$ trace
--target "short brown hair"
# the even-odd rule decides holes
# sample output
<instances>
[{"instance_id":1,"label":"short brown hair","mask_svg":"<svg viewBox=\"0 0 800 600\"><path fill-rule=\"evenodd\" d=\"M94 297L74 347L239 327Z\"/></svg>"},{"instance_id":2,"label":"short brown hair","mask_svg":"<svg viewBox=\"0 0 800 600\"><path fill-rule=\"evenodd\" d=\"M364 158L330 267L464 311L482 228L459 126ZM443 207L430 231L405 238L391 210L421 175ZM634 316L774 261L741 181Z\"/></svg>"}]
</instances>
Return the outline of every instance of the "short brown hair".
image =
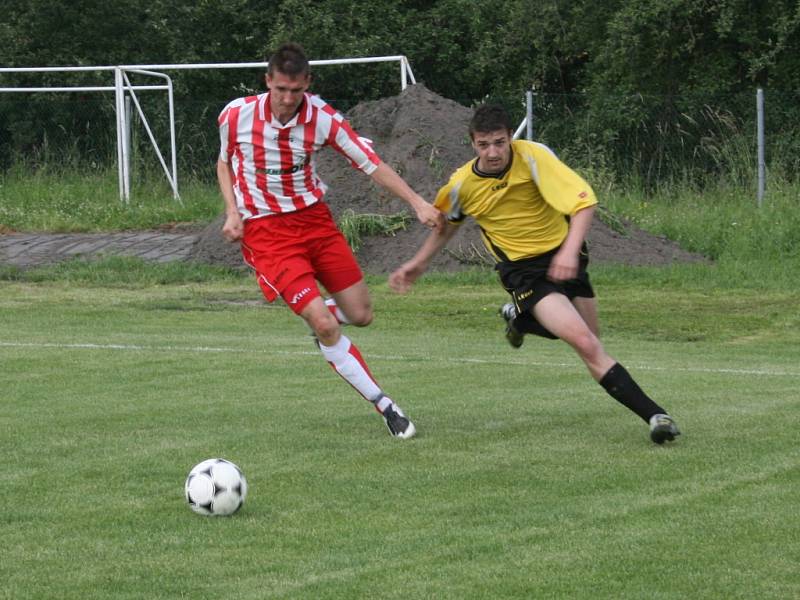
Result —
<instances>
[{"instance_id":1,"label":"short brown hair","mask_svg":"<svg viewBox=\"0 0 800 600\"><path fill-rule=\"evenodd\" d=\"M310 66L304 49L300 44L292 42L287 42L279 46L268 59L268 67L267 71L269 75L273 75L276 71L292 78L310 74Z\"/></svg>"},{"instance_id":2,"label":"short brown hair","mask_svg":"<svg viewBox=\"0 0 800 600\"><path fill-rule=\"evenodd\" d=\"M500 104L483 104L476 109L472 118L469 124L469 134L472 139L475 133L489 133L500 130L511 131L511 120L506 110Z\"/></svg>"}]
</instances>

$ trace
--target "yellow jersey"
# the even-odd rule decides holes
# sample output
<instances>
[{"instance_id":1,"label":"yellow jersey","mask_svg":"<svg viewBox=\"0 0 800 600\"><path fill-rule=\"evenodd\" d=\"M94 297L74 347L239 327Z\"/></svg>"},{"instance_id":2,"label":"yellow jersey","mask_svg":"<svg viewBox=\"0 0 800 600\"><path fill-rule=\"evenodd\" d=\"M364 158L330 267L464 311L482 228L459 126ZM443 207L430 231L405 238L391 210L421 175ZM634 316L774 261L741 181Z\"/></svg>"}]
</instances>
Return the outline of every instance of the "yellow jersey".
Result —
<instances>
[{"instance_id":1,"label":"yellow jersey","mask_svg":"<svg viewBox=\"0 0 800 600\"><path fill-rule=\"evenodd\" d=\"M547 145L516 139L511 145L511 162L504 172L494 175L484 174L477 169L477 158L455 170L448 183L439 190L434 204L453 223L461 223L467 215L473 217L480 227L484 244L497 261L515 260L537 256L558 247L566 237L568 230L568 217L583 209L597 204L595 194L586 181L557 158Z\"/></svg>"}]
</instances>

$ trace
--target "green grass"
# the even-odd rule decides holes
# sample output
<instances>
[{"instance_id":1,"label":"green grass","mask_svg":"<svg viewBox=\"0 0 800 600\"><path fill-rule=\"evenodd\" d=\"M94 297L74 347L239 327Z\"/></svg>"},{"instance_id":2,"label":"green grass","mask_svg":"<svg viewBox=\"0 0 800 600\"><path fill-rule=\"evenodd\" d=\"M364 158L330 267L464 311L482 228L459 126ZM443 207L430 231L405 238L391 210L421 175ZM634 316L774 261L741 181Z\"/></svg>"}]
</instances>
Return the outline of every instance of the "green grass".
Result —
<instances>
[{"instance_id":1,"label":"green grass","mask_svg":"<svg viewBox=\"0 0 800 600\"><path fill-rule=\"evenodd\" d=\"M685 433L671 448L651 445L644 425L603 393L565 345L531 338L515 353L504 344L496 309L505 298L490 271L425 277L406 298L390 294L383 278L370 277L377 312L373 327L349 331L378 379L415 420L420 435L406 444L389 438L378 415L327 367L300 322L284 307L263 305L253 280L231 270L188 264L152 265L125 258L69 262L41 269L0 268L0 444L6 479L0 489L5 550L0 561L0 598L615 598L786 598L800 596L800 527L795 515L800 459L796 441L800 348L800 245L796 187L774 181L761 210L749 193L718 186L699 192L680 185L653 195L603 191L612 219L618 215L714 258L715 264L659 268L593 267L606 347L656 400L674 413ZM173 201L163 182L144 183L128 207L118 200L115 174L81 176L44 169L29 178L11 170L0 178L0 229L71 231L138 229L178 222L208 222L220 212L216 188L193 182L182 185L183 205ZM242 466L252 489L242 512L229 519L207 519L193 514L182 500L182 482L193 463L221 455Z\"/></svg>"},{"instance_id":2,"label":"green grass","mask_svg":"<svg viewBox=\"0 0 800 600\"><path fill-rule=\"evenodd\" d=\"M628 218L645 230L663 235L680 243L684 248L704 254L718 261L748 261L779 262L787 259L795 261L800 257L800 212L797 208L798 185L772 180L772 185L759 208L753 191L729 186L723 183L708 186L701 190L686 186L673 186L653 194L629 190L608 195L608 204L613 213Z\"/></svg>"},{"instance_id":3,"label":"green grass","mask_svg":"<svg viewBox=\"0 0 800 600\"><path fill-rule=\"evenodd\" d=\"M397 231L405 230L412 217L407 212L403 212L389 215L364 213L358 215L351 209L346 209L338 221L338 225L353 251L357 251L361 246L363 237L369 235L376 235L393 236Z\"/></svg>"},{"instance_id":4,"label":"green grass","mask_svg":"<svg viewBox=\"0 0 800 600\"><path fill-rule=\"evenodd\" d=\"M31 169L19 165L0 174L0 230L63 232L94 232L148 229L180 223L208 223L221 213L222 203L218 190L215 186L195 180L179 181L180 200L175 200L162 172L139 175L132 189L130 202L120 200L116 170L63 169L51 167Z\"/></svg>"},{"instance_id":5,"label":"green grass","mask_svg":"<svg viewBox=\"0 0 800 600\"><path fill-rule=\"evenodd\" d=\"M800 349L796 291L703 286L700 274L678 286L679 275L657 270L594 269L607 348L679 422L685 434L669 448L650 444L645 425L604 394L564 344L529 338L519 352L506 347L496 310L504 294L486 272L424 278L410 296L392 296L382 279L371 278L377 318L370 328L349 331L381 383L415 419L420 435L407 443L390 439L378 415L329 369L307 336L306 328L285 307L263 305L251 279L218 271L193 280L193 266L163 282L147 274L161 267L100 265L88 279L75 279L76 263L39 282L22 277L0 283L0 450L4 459L0 521L4 535L0 598L534 598L787 598L800 596L800 526L795 514L800 465L796 436ZM182 500L183 480L193 463L219 455L240 464L251 488L243 510L230 519L209 519L193 514ZM119 268L140 273L119 283Z\"/></svg>"}]
</instances>

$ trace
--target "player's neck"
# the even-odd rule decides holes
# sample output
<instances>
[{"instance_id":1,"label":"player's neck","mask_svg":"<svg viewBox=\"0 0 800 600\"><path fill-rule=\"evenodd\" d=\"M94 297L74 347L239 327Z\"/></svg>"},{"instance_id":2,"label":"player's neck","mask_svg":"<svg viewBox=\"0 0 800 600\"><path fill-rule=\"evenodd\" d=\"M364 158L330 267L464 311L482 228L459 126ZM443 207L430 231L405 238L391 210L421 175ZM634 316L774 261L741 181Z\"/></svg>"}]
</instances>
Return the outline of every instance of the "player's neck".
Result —
<instances>
[{"instance_id":1,"label":"player's neck","mask_svg":"<svg viewBox=\"0 0 800 600\"><path fill-rule=\"evenodd\" d=\"M269 107L273 120L277 120L281 125L285 126L297 116L304 106L304 102L301 101L299 105L293 109L283 106L278 103L274 103L272 98L270 98Z\"/></svg>"},{"instance_id":2,"label":"player's neck","mask_svg":"<svg viewBox=\"0 0 800 600\"><path fill-rule=\"evenodd\" d=\"M509 170L512 162L513 154L511 154L508 161L501 169L494 168L486 169L481 163L480 158L477 158L473 164L473 171L478 175L482 177L493 178L502 178Z\"/></svg>"},{"instance_id":3,"label":"player's neck","mask_svg":"<svg viewBox=\"0 0 800 600\"><path fill-rule=\"evenodd\" d=\"M271 111L273 116L275 120L277 120L280 124L285 126L288 123L298 114L298 111L292 112L294 113L279 114L274 111Z\"/></svg>"}]
</instances>

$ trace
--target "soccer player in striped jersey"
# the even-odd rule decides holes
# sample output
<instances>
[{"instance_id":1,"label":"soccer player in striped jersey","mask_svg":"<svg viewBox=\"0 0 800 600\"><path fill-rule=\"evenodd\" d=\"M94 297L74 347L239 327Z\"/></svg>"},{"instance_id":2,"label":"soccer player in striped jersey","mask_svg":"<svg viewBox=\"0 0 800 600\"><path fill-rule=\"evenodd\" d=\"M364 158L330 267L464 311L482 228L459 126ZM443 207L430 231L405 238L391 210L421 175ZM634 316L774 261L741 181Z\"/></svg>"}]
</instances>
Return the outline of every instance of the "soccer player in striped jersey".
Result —
<instances>
[{"instance_id":1,"label":"soccer player in striped jersey","mask_svg":"<svg viewBox=\"0 0 800 600\"><path fill-rule=\"evenodd\" d=\"M477 158L458 169L440 190L434 204L447 215L447 226L431 233L414 256L390 275L389 284L395 291L403 293L424 273L434 255L444 247L467 216L474 218L480 227L484 244L495 259L500 281L513 300L500 309L506 324L506 338L513 348L521 347L526 333L553 339L561 339L571 346L583 361L594 379L614 398L649 424L651 439L658 444L673 440L680 432L674 420L640 388L625 368L606 352L598 336L597 302L587 272L588 252L585 240L597 202L593 191L583 179L558 159L550 149L539 143L512 140L511 123L505 109L496 105L483 105L477 109L470 123L470 136Z\"/></svg>"},{"instance_id":2,"label":"soccer player in striped jersey","mask_svg":"<svg viewBox=\"0 0 800 600\"><path fill-rule=\"evenodd\" d=\"M368 140L357 135L342 115L320 98L307 92L311 81L309 62L301 45L288 42L277 49L270 58L265 82L269 92L233 100L223 109L218 119L221 148L217 164L217 174L227 216L221 233L231 242L240 241L244 261L253 268L262 293L270 303L280 296L311 328L322 354L336 372L376 408L383 417L391 434L400 439L412 438L416 431L414 424L376 382L358 348L342 331L341 324L367 326L373 318L372 305L361 270L323 198L327 188L316 173L315 153L328 144L385 189L409 203L421 223L435 229L443 226L443 215L409 187L401 177L378 157ZM320 282L331 297L323 298L316 282Z\"/></svg>"}]
</instances>

